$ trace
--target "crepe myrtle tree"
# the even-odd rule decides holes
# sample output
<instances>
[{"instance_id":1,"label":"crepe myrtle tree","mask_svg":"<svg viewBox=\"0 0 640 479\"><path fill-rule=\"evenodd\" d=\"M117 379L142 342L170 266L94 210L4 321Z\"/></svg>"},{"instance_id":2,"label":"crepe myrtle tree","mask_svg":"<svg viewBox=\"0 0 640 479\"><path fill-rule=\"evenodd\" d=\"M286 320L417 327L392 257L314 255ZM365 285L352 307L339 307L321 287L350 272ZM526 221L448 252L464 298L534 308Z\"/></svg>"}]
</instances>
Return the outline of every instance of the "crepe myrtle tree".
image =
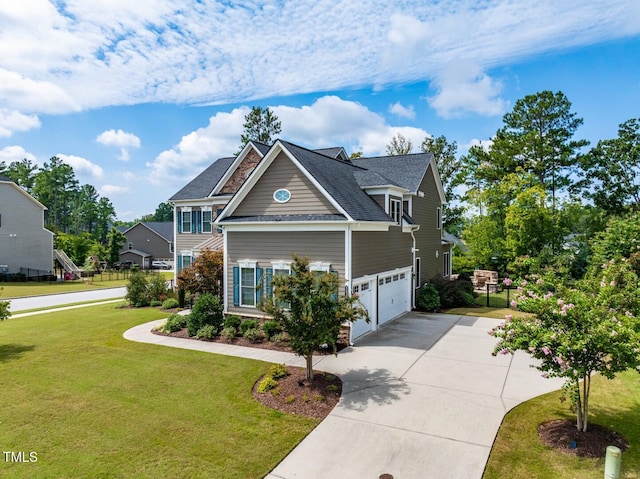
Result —
<instances>
[{"instance_id":1,"label":"crepe myrtle tree","mask_svg":"<svg viewBox=\"0 0 640 479\"><path fill-rule=\"evenodd\" d=\"M281 323L284 331L290 336L291 347L296 354L306 359L306 381L313 382L313 372L312 363L313 353L324 345L328 345L337 354L337 343L341 326L346 322L353 322L360 319L370 322L367 310L363 307L356 295L339 296L338 291L340 284L338 275L332 272L310 271L308 259L292 254L291 275L274 275L271 281L272 296L265 298L261 304L261 309Z\"/></svg>"},{"instance_id":2,"label":"crepe myrtle tree","mask_svg":"<svg viewBox=\"0 0 640 479\"><path fill-rule=\"evenodd\" d=\"M488 332L499 339L493 354L509 354L521 349L539 361L538 370L542 371L542 377L559 377L565 379L561 401L569 397L576 414L576 428L586 433L588 425L589 399L592 374L597 373L608 379L613 379L617 373L634 368L640 371L640 311L638 289L638 278L626 260L602 263L600 274L582 282L575 288L566 287L559 283L555 275L548 273L544 277L534 276L521 282L512 305L520 310L533 314L523 317L506 316L506 321Z\"/></svg>"}]
</instances>

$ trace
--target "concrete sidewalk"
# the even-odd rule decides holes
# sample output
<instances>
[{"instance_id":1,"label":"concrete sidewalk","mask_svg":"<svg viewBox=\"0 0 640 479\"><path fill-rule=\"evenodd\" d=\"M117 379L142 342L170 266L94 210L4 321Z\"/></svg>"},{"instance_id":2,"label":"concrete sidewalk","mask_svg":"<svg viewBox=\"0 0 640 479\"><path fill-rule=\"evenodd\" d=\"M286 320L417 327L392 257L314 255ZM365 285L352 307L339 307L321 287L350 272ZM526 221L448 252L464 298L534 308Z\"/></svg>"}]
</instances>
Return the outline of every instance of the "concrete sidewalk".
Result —
<instances>
[{"instance_id":1,"label":"concrete sidewalk","mask_svg":"<svg viewBox=\"0 0 640 479\"><path fill-rule=\"evenodd\" d=\"M529 367L530 358L525 354L490 356L496 340L486 333L499 322L493 319L437 314L408 313L335 356L318 356L314 367L340 376L343 382L343 395L340 402L328 417L297 446L266 478L271 479L317 478L376 479L386 473L398 479L451 478L470 479L481 478L494 439L505 413L521 402L560 387L561 380L542 379L538 370ZM159 336L150 333L151 327L161 321L138 326L124 333L127 339L175 347L200 350L298 366L304 366L302 359L291 354Z\"/></svg>"}]
</instances>

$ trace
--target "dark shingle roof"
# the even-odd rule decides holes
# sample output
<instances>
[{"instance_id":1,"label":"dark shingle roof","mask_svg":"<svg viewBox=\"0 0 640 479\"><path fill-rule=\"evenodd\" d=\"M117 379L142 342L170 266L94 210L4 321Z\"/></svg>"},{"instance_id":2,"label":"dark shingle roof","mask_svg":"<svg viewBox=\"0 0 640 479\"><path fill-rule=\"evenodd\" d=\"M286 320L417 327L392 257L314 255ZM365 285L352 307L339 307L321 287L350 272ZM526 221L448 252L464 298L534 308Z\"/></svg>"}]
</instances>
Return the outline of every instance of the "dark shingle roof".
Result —
<instances>
[{"instance_id":1,"label":"dark shingle roof","mask_svg":"<svg viewBox=\"0 0 640 479\"><path fill-rule=\"evenodd\" d=\"M258 149L262 156L266 155L266 154L272 146L268 145L254 141L252 141L253 146Z\"/></svg>"},{"instance_id":2,"label":"dark shingle roof","mask_svg":"<svg viewBox=\"0 0 640 479\"><path fill-rule=\"evenodd\" d=\"M12 182L14 180L12 180L6 176L0 174L0 181Z\"/></svg>"},{"instance_id":3,"label":"dark shingle roof","mask_svg":"<svg viewBox=\"0 0 640 479\"><path fill-rule=\"evenodd\" d=\"M221 158L217 160L169 199L169 201L206 198L212 191L215 186L220 180L236 158L230 157L228 158Z\"/></svg>"},{"instance_id":4,"label":"dark shingle roof","mask_svg":"<svg viewBox=\"0 0 640 479\"><path fill-rule=\"evenodd\" d=\"M355 173L363 170L349 162L333 159L313 151L306 149L285 141L280 141L284 145L325 190L354 220L367 221L381 221L390 222L390 218L378 204L362 190L355 177Z\"/></svg>"},{"instance_id":5,"label":"dark shingle roof","mask_svg":"<svg viewBox=\"0 0 640 479\"><path fill-rule=\"evenodd\" d=\"M316 214L300 214L298 215L270 215L248 216L231 216L223 219L220 223L262 222L280 222L294 221L298 222L337 221L346 221L346 216L339 214L328 214L324 215Z\"/></svg>"},{"instance_id":6,"label":"dark shingle roof","mask_svg":"<svg viewBox=\"0 0 640 479\"><path fill-rule=\"evenodd\" d=\"M348 159L345 152L343 147L333 147L329 148L325 148L317 149L313 150L313 151L332 158L337 159Z\"/></svg>"},{"instance_id":7,"label":"dark shingle roof","mask_svg":"<svg viewBox=\"0 0 640 479\"><path fill-rule=\"evenodd\" d=\"M174 226L173 222L143 222L142 224L150 229L168 241L174 242Z\"/></svg>"},{"instance_id":8,"label":"dark shingle roof","mask_svg":"<svg viewBox=\"0 0 640 479\"><path fill-rule=\"evenodd\" d=\"M352 160L353 164L379 174L383 177L388 179L394 184L398 185L412 192L416 192L427 170L430 161L432 157L432 153L419 153L417 154L391 156L368 158L361 158ZM375 184L365 184L360 186L372 186Z\"/></svg>"}]
</instances>

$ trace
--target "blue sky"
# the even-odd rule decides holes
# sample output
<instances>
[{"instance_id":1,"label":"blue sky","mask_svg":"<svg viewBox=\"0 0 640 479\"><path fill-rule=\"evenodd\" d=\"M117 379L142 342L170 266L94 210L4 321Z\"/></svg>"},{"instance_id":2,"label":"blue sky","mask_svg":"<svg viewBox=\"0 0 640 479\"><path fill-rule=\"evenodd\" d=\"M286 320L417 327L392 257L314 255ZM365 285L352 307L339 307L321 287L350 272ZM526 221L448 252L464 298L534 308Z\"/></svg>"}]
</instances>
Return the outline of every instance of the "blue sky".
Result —
<instances>
[{"instance_id":1,"label":"blue sky","mask_svg":"<svg viewBox=\"0 0 640 479\"><path fill-rule=\"evenodd\" d=\"M543 90L563 91L584 123L576 136L592 141L616 137L618 124L640 115L640 2L636 0L400 0L339 1L317 0L229 1L23 0L0 3L0 161L9 162L28 158L40 165L55 155L72 165L80 182L92 184L115 205L119 219L130 220L150 212L216 159L237 152L244 116L253 105L270 106L282 121L282 138L312 148L340 146L369 155L384 154L385 146L397 132L411 139L416 151L426 135L443 135L458 143L460 154L479 141L486 144L501 125L502 117L520 97Z\"/></svg>"}]
</instances>

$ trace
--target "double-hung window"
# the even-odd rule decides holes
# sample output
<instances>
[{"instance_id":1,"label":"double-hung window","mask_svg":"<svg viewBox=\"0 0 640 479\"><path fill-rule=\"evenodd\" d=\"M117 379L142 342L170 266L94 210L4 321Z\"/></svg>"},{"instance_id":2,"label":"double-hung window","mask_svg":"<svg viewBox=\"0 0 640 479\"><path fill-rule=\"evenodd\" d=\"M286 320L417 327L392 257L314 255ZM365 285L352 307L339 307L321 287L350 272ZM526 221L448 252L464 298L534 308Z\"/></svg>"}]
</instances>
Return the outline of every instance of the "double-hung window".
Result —
<instances>
[{"instance_id":1,"label":"double-hung window","mask_svg":"<svg viewBox=\"0 0 640 479\"><path fill-rule=\"evenodd\" d=\"M288 276L291 274L291 268L290 263L282 261L278 262L273 262L271 271L272 277L276 277L277 275ZM278 306L286 310L290 309L290 304L287 302L277 302ZM271 294L275 296L275 290L271 286L271 280L269 280L269 284L267 289L267 293L271 292Z\"/></svg>"},{"instance_id":2,"label":"double-hung window","mask_svg":"<svg viewBox=\"0 0 640 479\"><path fill-rule=\"evenodd\" d=\"M256 277L255 264L248 263L240 266L240 306L255 306L256 290Z\"/></svg>"},{"instance_id":3,"label":"double-hung window","mask_svg":"<svg viewBox=\"0 0 640 479\"><path fill-rule=\"evenodd\" d=\"M202 233L212 233L212 223L213 219L212 212L213 211L204 209L202 212Z\"/></svg>"},{"instance_id":4,"label":"double-hung window","mask_svg":"<svg viewBox=\"0 0 640 479\"><path fill-rule=\"evenodd\" d=\"M390 198L390 215L394 222L401 225L402 211L402 200L394 198Z\"/></svg>"},{"instance_id":5,"label":"double-hung window","mask_svg":"<svg viewBox=\"0 0 640 479\"><path fill-rule=\"evenodd\" d=\"M186 233L191 233L192 229L192 214L190 209L186 210L187 209L183 209L181 212L181 232Z\"/></svg>"},{"instance_id":6,"label":"double-hung window","mask_svg":"<svg viewBox=\"0 0 640 479\"><path fill-rule=\"evenodd\" d=\"M449 252L445 252L444 254L443 252L443 275L446 279L447 278L451 275L451 263L450 254Z\"/></svg>"}]
</instances>

